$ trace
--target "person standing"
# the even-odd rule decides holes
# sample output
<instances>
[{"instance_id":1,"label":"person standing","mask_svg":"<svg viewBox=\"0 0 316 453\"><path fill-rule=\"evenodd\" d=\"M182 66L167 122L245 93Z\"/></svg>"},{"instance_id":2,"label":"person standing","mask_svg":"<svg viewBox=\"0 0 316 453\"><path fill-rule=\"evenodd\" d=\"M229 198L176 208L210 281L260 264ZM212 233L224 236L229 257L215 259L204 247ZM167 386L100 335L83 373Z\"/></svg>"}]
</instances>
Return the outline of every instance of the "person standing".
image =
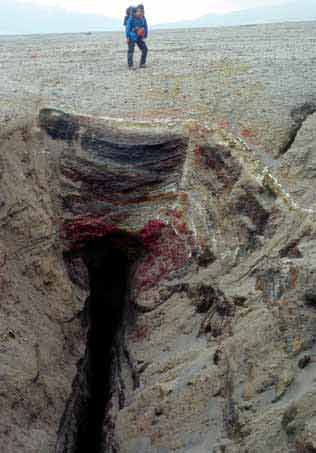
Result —
<instances>
[{"instance_id":1,"label":"person standing","mask_svg":"<svg viewBox=\"0 0 316 453\"><path fill-rule=\"evenodd\" d=\"M135 46L137 45L141 52L140 68L145 68L147 59L148 52L148 48L146 44L145 40L148 36L148 27L144 12L144 5L140 5L130 11L133 11L127 20L126 25L126 36L128 47L128 67L133 70L134 66L134 58Z\"/></svg>"}]
</instances>

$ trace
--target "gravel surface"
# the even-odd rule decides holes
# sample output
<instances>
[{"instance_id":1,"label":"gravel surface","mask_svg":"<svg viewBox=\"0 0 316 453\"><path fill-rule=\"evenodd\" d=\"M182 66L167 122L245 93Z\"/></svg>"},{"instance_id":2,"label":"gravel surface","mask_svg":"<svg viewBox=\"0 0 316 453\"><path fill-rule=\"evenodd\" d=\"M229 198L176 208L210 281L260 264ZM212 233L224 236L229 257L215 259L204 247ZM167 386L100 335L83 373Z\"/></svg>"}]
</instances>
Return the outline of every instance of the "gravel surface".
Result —
<instances>
[{"instance_id":1,"label":"gravel surface","mask_svg":"<svg viewBox=\"0 0 316 453\"><path fill-rule=\"evenodd\" d=\"M316 76L315 62L316 22L227 28L168 31L156 31L152 33L148 42L150 50L148 69L129 72L126 66L126 45L122 33L103 33L17 37L2 37L0 42L1 62L0 70L1 78L0 97L1 101L0 118L6 122L34 112L43 107L55 107L69 111L95 115L141 119L192 118L228 124L252 138L253 142L268 149L279 147L283 141L290 123L290 112L292 108L316 97Z\"/></svg>"}]
</instances>

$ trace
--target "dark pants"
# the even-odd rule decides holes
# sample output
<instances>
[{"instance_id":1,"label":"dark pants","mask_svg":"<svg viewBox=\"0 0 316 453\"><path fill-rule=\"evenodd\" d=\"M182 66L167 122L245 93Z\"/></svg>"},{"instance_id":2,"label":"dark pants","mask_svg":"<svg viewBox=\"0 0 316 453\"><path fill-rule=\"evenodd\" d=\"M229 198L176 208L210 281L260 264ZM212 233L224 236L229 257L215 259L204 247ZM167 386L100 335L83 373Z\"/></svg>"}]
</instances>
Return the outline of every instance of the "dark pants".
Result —
<instances>
[{"instance_id":1,"label":"dark pants","mask_svg":"<svg viewBox=\"0 0 316 453\"><path fill-rule=\"evenodd\" d=\"M145 66L148 52L148 49L146 44L144 40L139 40L136 42L130 41L128 45L128 66L131 67L133 66L133 62L135 47L136 43L137 45L141 51L141 59L140 64Z\"/></svg>"}]
</instances>

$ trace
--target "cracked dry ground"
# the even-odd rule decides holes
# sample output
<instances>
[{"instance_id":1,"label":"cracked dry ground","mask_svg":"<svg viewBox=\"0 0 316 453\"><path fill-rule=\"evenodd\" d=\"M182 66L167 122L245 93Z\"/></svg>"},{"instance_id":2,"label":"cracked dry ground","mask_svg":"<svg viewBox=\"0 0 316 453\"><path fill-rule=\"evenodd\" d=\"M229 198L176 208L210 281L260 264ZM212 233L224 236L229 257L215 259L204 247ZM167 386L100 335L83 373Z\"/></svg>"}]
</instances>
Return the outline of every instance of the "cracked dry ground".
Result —
<instances>
[{"instance_id":1,"label":"cracked dry ground","mask_svg":"<svg viewBox=\"0 0 316 453\"><path fill-rule=\"evenodd\" d=\"M1 39L0 245L0 451L4 453L268 453L308 453L316 451L316 124L315 23L192 31L190 43L185 31L153 33L150 41L152 63L146 72L127 73L123 61L125 49L120 34L71 35Z\"/></svg>"}]
</instances>

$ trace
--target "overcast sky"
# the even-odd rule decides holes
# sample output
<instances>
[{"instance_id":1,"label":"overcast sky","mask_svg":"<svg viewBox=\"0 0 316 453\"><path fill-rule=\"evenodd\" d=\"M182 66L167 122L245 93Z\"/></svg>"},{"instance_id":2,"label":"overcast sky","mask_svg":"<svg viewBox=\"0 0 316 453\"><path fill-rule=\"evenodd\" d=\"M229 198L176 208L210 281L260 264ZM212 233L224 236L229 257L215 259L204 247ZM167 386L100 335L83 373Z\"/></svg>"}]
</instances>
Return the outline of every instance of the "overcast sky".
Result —
<instances>
[{"instance_id":1,"label":"overcast sky","mask_svg":"<svg viewBox=\"0 0 316 453\"><path fill-rule=\"evenodd\" d=\"M176 21L186 19L192 19L210 13L221 13L253 7L259 6L285 3L291 0L196 0L189 2L183 2L183 0L143 0L148 18L152 24L169 21ZM141 0L132 1L128 0L18 0L19 2L30 3L35 3L44 6L58 6L72 11L89 12L101 14L115 18L121 18L127 6L131 4L138 4Z\"/></svg>"}]
</instances>

